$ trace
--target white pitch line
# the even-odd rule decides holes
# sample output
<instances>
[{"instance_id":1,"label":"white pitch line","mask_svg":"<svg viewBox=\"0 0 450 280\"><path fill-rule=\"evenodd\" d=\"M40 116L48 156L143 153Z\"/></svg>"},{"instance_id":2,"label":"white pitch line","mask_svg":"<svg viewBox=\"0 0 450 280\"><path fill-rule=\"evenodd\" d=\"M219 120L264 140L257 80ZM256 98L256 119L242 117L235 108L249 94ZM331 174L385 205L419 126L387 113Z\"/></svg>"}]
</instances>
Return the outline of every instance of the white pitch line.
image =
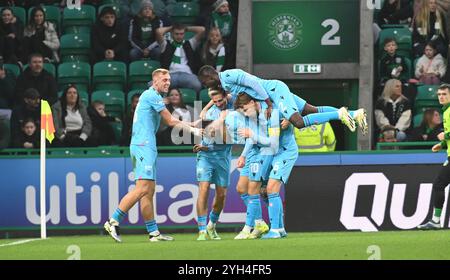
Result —
<instances>
[{"instance_id":1,"label":"white pitch line","mask_svg":"<svg viewBox=\"0 0 450 280\"><path fill-rule=\"evenodd\" d=\"M10 243L4 244L0 244L0 248L1 247L11 246L18 245L31 242L33 241L42 240L40 239L26 239L28 240L23 240L17 241Z\"/></svg>"}]
</instances>

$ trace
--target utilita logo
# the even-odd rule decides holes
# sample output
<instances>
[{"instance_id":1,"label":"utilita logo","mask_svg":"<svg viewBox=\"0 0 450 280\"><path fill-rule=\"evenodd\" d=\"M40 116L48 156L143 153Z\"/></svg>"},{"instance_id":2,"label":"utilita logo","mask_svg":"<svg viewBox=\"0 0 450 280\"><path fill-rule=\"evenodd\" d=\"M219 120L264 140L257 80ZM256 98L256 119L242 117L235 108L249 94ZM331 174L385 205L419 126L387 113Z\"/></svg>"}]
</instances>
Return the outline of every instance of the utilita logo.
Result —
<instances>
[{"instance_id":1,"label":"utilita logo","mask_svg":"<svg viewBox=\"0 0 450 280\"><path fill-rule=\"evenodd\" d=\"M366 232L378 231L379 227L383 225L387 216L387 206L390 183L389 179L382 173L354 173L346 180L340 217L340 222L349 230L358 230ZM432 188L432 183L421 183L416 204L416 209L413 215L409 216L404 215L404 208L405 196L407 185L400 183L393 185L389 215L393 225L399 229L412 229L424 222L427 217L431 202ZM361 187L368 188L374 188L374 194L370 217L366 216L355 216L355 211L357 203L358 192ZM441 217L446 217L445 212L446 204ZM446 191L446 197L448 197L448 188Z\"/></svg>"}]
</instances>

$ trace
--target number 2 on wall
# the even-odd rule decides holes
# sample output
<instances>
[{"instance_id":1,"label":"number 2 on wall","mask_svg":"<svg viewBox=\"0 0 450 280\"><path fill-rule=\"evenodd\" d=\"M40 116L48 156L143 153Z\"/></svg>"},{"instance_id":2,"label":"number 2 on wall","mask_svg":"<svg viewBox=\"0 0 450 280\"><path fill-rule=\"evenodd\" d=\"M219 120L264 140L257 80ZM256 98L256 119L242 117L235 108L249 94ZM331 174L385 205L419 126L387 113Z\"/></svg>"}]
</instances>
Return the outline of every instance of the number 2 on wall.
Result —
<instances>
[{"instance_id":1,"label":"number 2 on wall","mask_svg":"<svg viewBox=\"0 0 450 280\"><path fill-rule=\"evenodd\" d=\"M334 19L327 19L321 23L322 26L325 27L331 26L331 29L323 35L321 41L321 45L340 45L340 36L334 36L339 30L340 27L338 22Z\"/></svg>"}]
</instances>

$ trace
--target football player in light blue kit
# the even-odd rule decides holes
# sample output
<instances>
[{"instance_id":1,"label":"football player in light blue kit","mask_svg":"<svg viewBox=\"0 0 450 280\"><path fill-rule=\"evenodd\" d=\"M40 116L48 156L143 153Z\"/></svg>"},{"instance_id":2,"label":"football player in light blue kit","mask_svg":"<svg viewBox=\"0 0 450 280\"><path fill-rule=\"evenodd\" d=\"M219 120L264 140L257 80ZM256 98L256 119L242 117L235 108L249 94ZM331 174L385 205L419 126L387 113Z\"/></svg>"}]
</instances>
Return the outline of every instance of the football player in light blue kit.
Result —
<instances>
[{"instance_id":1,"label":"football player in light blue kit","mask_svg":"<svg viewBox=\"0 0 450 280\"><path fill-rule=\"evenodd\" d=\"M368 129L365 109L359 109L349 113L344 106L339 109L329 106L322 106L316 107L309 104L304 100L292 93L286 84L278 80L265 80L259 78L239 69L231 69L219 73L211 66L205 65L200 69L198 77L205 86L211 88L220 87L229 92L234 97L241 92L245 92L255 99L260 101L264 101L268 105L267 114L269 116L273 106L272 103L277 104L278 108L285 119L299 129L316 124L325 123L332 120L341 120L353 133L355 130L355 120L365 135ZM201 118L212 104L213 103L209 103L202 112ZM302 114L307 115L302 117Z\"/></svg>"},{"instance_id":2,"label":"football player in light blue kit","mask_svg":"<svg viewBox=\"0 0 450 280\"><path fill-rule=\"evenodd\" d=\"M221 239L216 230L216 223L218 222L220 214L223 209L230 178L231 145L224 142L222 133L216 133L215 126L211 124L205 128L205 135L202 140L201 144L195 145L193 150L197 153L197 180L199 183L199 192L197 200L197 217L199 233L197 241L203 241L208 239L217 240ZM216 90L208 92L214 104L208 111L205 119L211 121L218 121L225 110L232 108L232 103L227 102L227 94L221 90ZM207 225L208 200L209 194L210 184L215 184L215 195L211 211L209 214L209 221Z\"/></svg>"},{"instance_id":3,"label":"football player in light blue kit","mask_svg":"<svg viewBox=\"0 0 450 280\"><path fill-rule=\"evenodd\" d=\"M261 237L261 235L269 231L269 228L262 218L262 213L260 199L260 192L262 184L268 180L273 156L277 153L279 145L278 134L273 133L280 130L280 118L279 111L276 106L268 121L266 118L266 113L267 107L266 103L256 101L258 104L257 110L244 112L237 102L235 102L235 109L248 118L249 122L247 126L238 130L238 135L246 139L246 143L243 151L238 160L237 167L242 168L239 181L237 186L237 190L247 207L247 214L244 228L240 232L234 239L255 239Z\"/></svg>"},{"instance_id":4,"label":"football player in light blue kit","mask_svg":"<svg viewBox=\"0 0 450 280\"><path fill-rule=\"evenodd\" d=\"M272 147L271 150L274 153L270 168L270 172L267 185L267 192L269 200L269 205L268 209L271 226L270 231L266 234L262 236L263 239L268 238L281 238L287 235L284 228L283 215L283 208L282 201L279 194L282 183L287 184L290 173L298 157L298 152L293 130L293 126L289 124L282 124L282 129L275 127L276 122L271 122L267 132ZM235 102L235 108L240 109L244 115L249 117L262 111L261 103L251 97L249 94L239 94ZM245 129L240 132L243 137L254 138L254 132L250 129ZM265 162L261 162L263 170L266 176L267 169L263 166ZM274 138L279 140L278 146L274 145ZM258 202L255 201L257 205L259 201L259 191L258 193ZM254 211L261 211L255 208ZM251 190L249 188L249 196ZM264 139L264 137L259 138Z\"/></svg>"},{"instance_id":5,"label":"football player in light blue kit","mask_svg":"<svg viewBox=\"0 0 450 280\"><path fill-rule=\"evenodd\" d=\"M162 118L168 126L173 126L180 125L185 129L198 136L202 133L201 129L191 127L190 125L172 117L172 116L165 106L161 94L168 91L170 84L170 76L168 71L164 69L156 69L152 74L152 86L141 95L137 106L134 115L130 148L130 153L133 165L136 183L135 188L126 194L120 202L118 207L109 220L105 222L104 228L115 241L121 242L119 227L120 223L125 217L127 212L138 202L140 202L140 207L149 236L149 240L153 242L158 241L170 241L174 238L160 234L158 227L154 218L154 211L153 198L155 191L156 169L157 150L155 136Z\"/></svg>"}]
</instances>

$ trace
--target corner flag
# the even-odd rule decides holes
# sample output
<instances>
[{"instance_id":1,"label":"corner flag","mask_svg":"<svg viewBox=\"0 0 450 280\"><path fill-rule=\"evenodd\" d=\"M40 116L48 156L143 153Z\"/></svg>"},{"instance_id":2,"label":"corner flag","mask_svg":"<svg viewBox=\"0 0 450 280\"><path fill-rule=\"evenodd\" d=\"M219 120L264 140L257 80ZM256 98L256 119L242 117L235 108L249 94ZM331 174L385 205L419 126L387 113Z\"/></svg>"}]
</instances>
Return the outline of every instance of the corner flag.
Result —
<instances>
[{"instance_id":1,"label":"corner flag","mask_svg":"<svg viewBox=\"0 0 450 280\"><path fill-rule=\"evenodd\" d=\"M54 132L55 132L52 114L50 107L47 101L43 100L41 100L41 129L45 129L45 135L47 140L51 143L54 138Z\"/></svg>"}]
</instances>

